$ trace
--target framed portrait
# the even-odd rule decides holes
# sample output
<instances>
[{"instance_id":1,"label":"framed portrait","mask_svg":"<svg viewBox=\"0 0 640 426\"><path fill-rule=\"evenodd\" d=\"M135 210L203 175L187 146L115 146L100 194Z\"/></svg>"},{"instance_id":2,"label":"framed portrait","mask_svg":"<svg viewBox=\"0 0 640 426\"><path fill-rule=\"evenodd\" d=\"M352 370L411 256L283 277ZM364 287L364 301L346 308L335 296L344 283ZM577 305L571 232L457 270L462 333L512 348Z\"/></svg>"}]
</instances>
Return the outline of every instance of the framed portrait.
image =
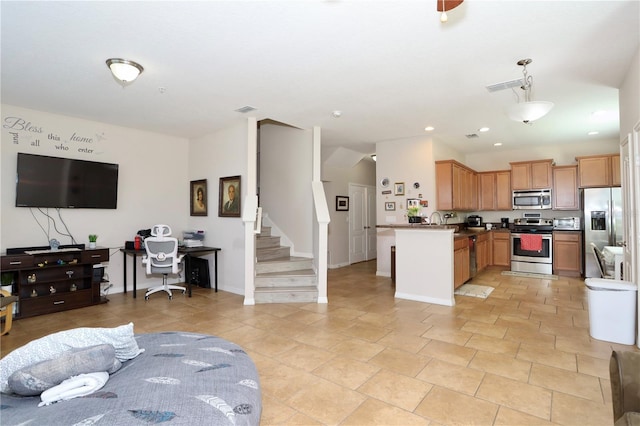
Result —
<instances>
[{"instance_id":1,"label":"framed portrait","mask_svg":"<svg viewBox=\"0 0 640 426\"><path fill-rule=\"evenodd\" d=\"M349 197L345 196L336 196L336 211L348 211L349 209Z\"/></svg>"},{"instance_id":2,"label":"framed portrait","mask_svg":"<svg viewBox=\"0 0 640 426\"><path fill-rule=\"evenodd\" d=\"M207 179L201 180L190 181L190 212L191 216L207 216L207 198L208 200L207 191Z\"/></svg>"},{"instance_id":3,"label":"framed portrait","mask_svg":"<svg viewBox=\"0 0 640 426\"><path fill-rule=\"evenodd\" d=\"M396 182L394 185L394 195L404 195L405 193L405 186L404 182Z\"/></svg>"},{"instance_id":4,"label":"framed portrait","mask_svg":"<svg viewBox=\"0 0 640 426\"><path fill-rule=\"evenodd\" d=\"M396 203L394 202L385 202L385 211L395 211L396 209Z\"/></svg>"},{"instance_id":5,"label":"framed portrait","mask_svg":"<svg viewBox=\"0 0 640 426\"><path fill-rule=\"evenodd\" d=\"M241 213L241 176L233 176L227 177L220 178L219 189L219 208L218 215L222 217L240 217Z\"/></svg>"},{"instance_id":6,"label":"framed portrait","mask_svg":"<svg viewBox=\"0 0 640 426\"><path fill-rule=\"evenodd\" d=\"M413 207L421 207L420 200L421 199L407 199L407 209Z\"/></svg>"}]
</instances>

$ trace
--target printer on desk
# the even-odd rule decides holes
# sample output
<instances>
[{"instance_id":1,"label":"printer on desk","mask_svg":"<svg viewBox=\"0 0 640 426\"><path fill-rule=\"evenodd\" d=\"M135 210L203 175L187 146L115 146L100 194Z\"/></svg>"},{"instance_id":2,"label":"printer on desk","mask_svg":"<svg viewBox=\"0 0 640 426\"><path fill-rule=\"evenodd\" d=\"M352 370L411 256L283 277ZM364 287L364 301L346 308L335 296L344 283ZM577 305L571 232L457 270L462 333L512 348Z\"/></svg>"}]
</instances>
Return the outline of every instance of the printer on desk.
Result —
<instances>
[{"instance_id":1,"label":"printer on desk","mask_svg":"<svg viewBox=\"0 0 640 426\"><path fill-rule=\"evenodd\" d=\"M183 243L185 247L203 247L204 245L205 231L201 230L194 230L190 231L183 231Z\"/></svg>"}]
</instances>

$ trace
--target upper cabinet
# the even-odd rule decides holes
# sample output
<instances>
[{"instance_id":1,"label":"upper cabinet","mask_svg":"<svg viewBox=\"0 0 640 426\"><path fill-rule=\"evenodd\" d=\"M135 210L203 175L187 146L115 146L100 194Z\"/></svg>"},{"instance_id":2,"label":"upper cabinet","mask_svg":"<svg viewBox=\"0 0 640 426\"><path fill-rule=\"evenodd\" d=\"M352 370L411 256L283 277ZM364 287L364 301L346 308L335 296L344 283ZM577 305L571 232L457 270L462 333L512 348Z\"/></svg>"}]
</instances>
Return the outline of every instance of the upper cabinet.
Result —
<instances>
[{"instance_id":1,"label":"upper cabinet","mask_svg":"<svg viewBox=\"0 0 640 426\"><path fill-rule=\"evenodd\" d=\"M436 174L437 210L472 211L477 210L478 202L478 180L477 173L473 170L454 160L446 160L444 161L436 161Z\"/></svg>"},{"instance_id":2,"label":"upper cabinet","mask_svg":"<svg viewBox=\"0 0 640 426\"><path fill-rule=\"evenodd\" d=\"M578 164L578 184L580 188L600 187L621 186L620 161L620 154L611 154L609 155L599 155L576 157Z\"/></svg>"},{"instance_id":3,"label":"upper cabinet","mask_svg":"<svg viewBox=\"0 0 640 426\"><path fill-rule=\"evenodd\" d=\"M511 173L508 169L504 171L500 171L482 172L478 173L479 191L478 210L482 211L489 210L512 210L511 189Z\"/></svg>"},{"instance_id":4,"label":"upper cabinet","mask_svg":"<svg viewBox=\"0 0 640 426\"><path fill-rule=\"evenodd\" d=\"M553 159L510 163L511 167L511 188L515 190L548 189L552 187L552 175Z\"/></svg>"},{"instance_id":5,"label":"upper cabinet","mask_svg":"<svg viewBox=\"0 0 640 426\"><path fill-rule=\"evenodd\" d=\"M553 167L553 189L552 193L554 210L580 210L579 202L577 180L578 168L575 164L571 166L557 166Z\"/></svg>"}]
</instances>

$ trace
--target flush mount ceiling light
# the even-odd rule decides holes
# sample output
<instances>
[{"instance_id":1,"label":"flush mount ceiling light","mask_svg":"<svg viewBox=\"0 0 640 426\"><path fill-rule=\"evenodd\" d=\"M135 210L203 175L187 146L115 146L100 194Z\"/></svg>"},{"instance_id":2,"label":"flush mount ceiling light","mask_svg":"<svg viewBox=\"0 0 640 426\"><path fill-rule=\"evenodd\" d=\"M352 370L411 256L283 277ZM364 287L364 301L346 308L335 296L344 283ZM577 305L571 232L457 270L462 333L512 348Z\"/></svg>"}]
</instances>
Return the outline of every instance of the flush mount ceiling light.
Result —
<instances>
[{"instance_id":1,"label":"flush mount ceiling light","mask_svg":"<svg viewBox=\"0 0 640 426\"><path fill-rule=\"evenodd\" d=\"M533 61L530 59L522 59L516 64L523 67L523 83L520 87L524 92L524 102L520 102L507 108L506 113L511 120L517 121L525 123L530 123L543 117L552 109L554 105L552 102L540 101L532 101L531 96L533 77L527 74L526 67Z\"/></svg>"},{"instance_id":2,"label":"flush mount ceiling light","mask_svg":"<svg viewBox=\"0 0 640 426\"><path fill-rule=\"evenodd\" d=\"M106 60L106 63L114 77L123 87L133 82L145 69L139 64L133 61L119 58L111 58Z\"/></svg>"}]
</instances>

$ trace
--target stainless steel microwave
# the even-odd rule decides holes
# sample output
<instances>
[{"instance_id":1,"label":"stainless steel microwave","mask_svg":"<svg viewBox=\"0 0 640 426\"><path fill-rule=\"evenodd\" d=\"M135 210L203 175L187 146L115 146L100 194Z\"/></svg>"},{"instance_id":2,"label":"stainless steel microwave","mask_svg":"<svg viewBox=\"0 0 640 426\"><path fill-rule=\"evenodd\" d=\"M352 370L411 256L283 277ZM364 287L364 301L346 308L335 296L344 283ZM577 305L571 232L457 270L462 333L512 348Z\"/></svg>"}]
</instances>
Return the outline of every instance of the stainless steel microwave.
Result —
<instances>
[{"instance_id":1,"label":"stainless steel microwave","mask_svg":"<svg viewBox=\"0 0 640 426\"><path fill-rule=\"evenodd\" d=\"M519 190L513 191L513 198L512 207L514 210L523 209L552 209L551 193L551 189L541 189L539 190Z\"/></svg>"}]
</instances>

